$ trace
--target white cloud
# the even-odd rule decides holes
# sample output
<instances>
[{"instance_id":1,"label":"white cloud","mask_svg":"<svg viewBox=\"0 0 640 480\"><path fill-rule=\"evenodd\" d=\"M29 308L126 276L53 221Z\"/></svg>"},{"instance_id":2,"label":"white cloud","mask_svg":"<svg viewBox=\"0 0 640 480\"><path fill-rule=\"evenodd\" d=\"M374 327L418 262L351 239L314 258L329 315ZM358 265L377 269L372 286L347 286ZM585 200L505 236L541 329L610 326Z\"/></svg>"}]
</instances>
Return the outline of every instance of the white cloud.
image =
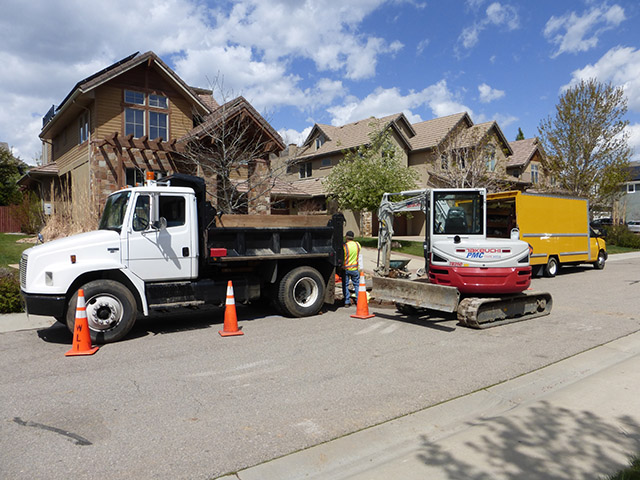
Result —
<instances>
[{"instance_id":1,"label":"white cloud","mask_svg":"<svg viewBox=\"0 0 640 480\"><path fill-rule=\"evenodd\" d=\"M481 103L488 103L494 100L504 97L505 92L502 90L495 89L484 83L478 86L478 88Z\"/></svg>"},{"instance_id":2,"label":"white cloud","mask_svg":"<svg viewBox=\"0 0 640 480\"><path fill-rule=\"evenodd\" d=\"M379 117L401 112L405 114L410 122L419 122L423 119L412 110L428 107L435 117L443 116L466 111L473 115L470 109L458 101L456 94L450 91L445 80L441 81L418 92L410 92L406 95L402 94L398 88L378 88L362 99L351 97L343 104L329 108L328 111L332 116L331 124L337 126L368 118L372 116Z\"/></svg>"},{"instance_id":3,"label":"white cloud","mask_svg":"<svg viewBox=\"0 0 640 480\"><path fill-rule=\"evenodd\" d=\"M383 4L386 0L326 0L319 2L288 0L239 0L232 2L203 2L199 0L157 0L151 9L144 0L114 0L107 2L62 2L46 0L32 0L28 7L39 14L25 17L24 2L17 0L4 0L0 20L3 41L0 45L0 140L10 143L17 155L29 160L40 148L38 123L53 103L59 103L78 81L136 51L152 50L168 63L191 85L204 87L219 74L228 90L246 96L260 111L291 105L304 110L324 107L347 94L342 79L359 80L375 76L379 56L394 55L404 48L402 42L359 30L362 21ZM305 77L292 73L294 62L311 64L305 67L313 76ZM408 2L422 9L424 4Z\"/></svg>"},{"instance_id":4,"label":"white cloud","mask_svg":"<svg viewBox=\"0 0 640 480\"><path fill-rule=\"evenodd\" d=\"M629 136L628 139L628 144L631 149L632 147L632 156L631 160L636 162L640 161L640 123L636 123L628 126L626 130Z\"/></svg>"},{"instance_id":5,"label":"white cloud","mask_svg":"<svg viewBox=\"0 0 640 480\"><path fill-rule=\"evenodd\" d=\"M294 129L282 129L278 131L284 142L287 145L291 144L302 145L308 136L310 132L313 127L309 126L300 132Z\"/></svg>"},{"instance_id":6,"label":"white cloud","mask_svg":"<svg viewBox=\"0 0 640 480\"><path fill-rule=\"evenodd\" d=\"M511 31L519 28L520 24L519 16L516 9L509 5L504 5L499 2L493 2L486 8L484 17L470 26L464 28L458 39L458 45L463 47L466 50L473 48L478 43L481 33L486 29L490 27L502 26ZM482 2L474 1L468 2L470 7L475 8L479 7ZM459 54L459 47L455 48Z\"/></svg>"},{"instance_id":7,"label":"white cloud","mask_svg":"<svg viewBox=\"0 0 640 480\"><path fill-rule=\"evenodd\" d=\"M574 53L587 51L596 46L602 33L616 27L626 19L624 9L618 5L614 5L608 8L604 5L600 7L594 7L580 15L575 12L571 12L559 17L552 16L548 21L543 32L548 41L557 46L557 50L552 55L552 59L565 52Z\"/></svg>"},{"instance_id":8,"label":"white cloud","mask_svg":"<svg viewBox=\"0 0 640 480\"><path fill-rule=\"evenodd\" d=\"M623 86L627 97L629 110L640 112L640 50L630 47L614 47L606 53L594 64L590 64L581 69L577 70L572 73L572 78L569 84L562 87L563 90L578 83L582 80L586 80L591 78L595 78L602 82L610 82L616 86Z\"/></svg>"}]
</instances>

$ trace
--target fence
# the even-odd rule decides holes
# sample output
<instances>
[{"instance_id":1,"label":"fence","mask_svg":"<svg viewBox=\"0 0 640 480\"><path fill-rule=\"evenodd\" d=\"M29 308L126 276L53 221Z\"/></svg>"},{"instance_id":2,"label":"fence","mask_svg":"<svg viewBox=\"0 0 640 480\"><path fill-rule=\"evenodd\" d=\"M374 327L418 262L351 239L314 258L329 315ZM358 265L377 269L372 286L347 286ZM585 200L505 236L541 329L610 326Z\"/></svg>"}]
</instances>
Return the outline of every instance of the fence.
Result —
<instances>
[{"instance_id":1,"label":"fence","mask_svg":"<svg viewBox=\"0 0 640 480\"><path fill-rule=\"evenodd\" d=\"M15 206L0 206L0 232L6 233L10 233L21 232L20 223L16 215L17 211Z\"/></svg>"}]
</instances>

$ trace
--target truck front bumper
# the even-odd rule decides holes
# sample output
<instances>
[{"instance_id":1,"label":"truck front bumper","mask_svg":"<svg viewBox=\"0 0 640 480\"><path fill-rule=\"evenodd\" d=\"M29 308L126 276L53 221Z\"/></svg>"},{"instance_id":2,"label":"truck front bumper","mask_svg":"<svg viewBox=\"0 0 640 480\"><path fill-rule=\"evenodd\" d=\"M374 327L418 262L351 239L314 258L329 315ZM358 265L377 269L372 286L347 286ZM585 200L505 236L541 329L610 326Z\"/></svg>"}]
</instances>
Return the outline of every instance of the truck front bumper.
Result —
<instances>
[{"instance_id":1,"label":"truck front bumper","mask_svg":"<svg viewBox=\"0 0 640 480\"><path fill-rule=\"evenodd\" d=\"M51 316L56 318L61 317L65 314L65 310L67 301L65 296L51 295L40 295L25 293L23 290L21 293L26 305L26 310L28 314L33 315Z\"/></svg>"}]
</instances>

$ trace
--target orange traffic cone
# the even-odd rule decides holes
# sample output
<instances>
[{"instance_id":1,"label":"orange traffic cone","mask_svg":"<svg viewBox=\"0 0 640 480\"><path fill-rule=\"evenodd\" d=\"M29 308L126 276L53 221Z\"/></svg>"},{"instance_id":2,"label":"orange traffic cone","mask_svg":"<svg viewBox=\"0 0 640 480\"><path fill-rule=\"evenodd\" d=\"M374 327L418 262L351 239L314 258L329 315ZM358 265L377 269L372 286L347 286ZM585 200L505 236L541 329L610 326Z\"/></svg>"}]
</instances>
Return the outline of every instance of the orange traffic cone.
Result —
<instances>
[{"instance_id":1,"label":"orange traffic cone","mask_svg":"<svg viewBox=\"0 0 640 480\"><path fill-rule=\"evenodd\" d=\"M91 340L86 311L84 292L82 288L78 292L77 306L76 309L74 330L72 347L69 351L65 353L65 356L73 356L92 355L100 348L91 346Z\"/></svg>"},{"instance_id":2,"label":"orange traffic cone","mask_svg":"<svg viewBox=\"0 0 640 480\"><path fill-rule=\"evenodd\" d=\"M358 294L356 314L350 316L353 318L358 318L363 319L370 318L376 316L373 314L369 314L366 288L366 284L363 272L360 276L360 281L358 290Z\"/></svg>"},{"instance_id":3,"label":"orange traffic cone","mask_svg":"<svg viewBox=\"0 0 640 480\"><path fill-rule=\"evenodd\" d=\"M227 287L226 301L224 321L224 325L223 330L218 332L222 336L232 336L243 335L243 332L239 330L238 326L232 281L229 280Z\"/></svg>"}]
</instances>

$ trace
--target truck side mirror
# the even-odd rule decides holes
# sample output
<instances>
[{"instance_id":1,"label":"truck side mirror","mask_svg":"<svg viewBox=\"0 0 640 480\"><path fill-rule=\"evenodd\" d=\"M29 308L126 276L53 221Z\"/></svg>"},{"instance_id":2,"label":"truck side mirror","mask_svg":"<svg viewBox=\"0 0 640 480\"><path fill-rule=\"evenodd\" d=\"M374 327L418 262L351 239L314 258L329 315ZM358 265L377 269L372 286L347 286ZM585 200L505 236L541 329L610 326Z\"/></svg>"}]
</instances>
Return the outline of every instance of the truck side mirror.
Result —
<instances>
[{"instance_id":1,"label":"truck side mirror","mask_svg":"<svg viewBox=\"0 0 640 480\"><path fill-rule=\"evenodd\" d=\"M152 227L157 230L163 230L167 228L167 221L165 217L160 217L159 220L153 222Z\"/></svg>"}]
</instances>

